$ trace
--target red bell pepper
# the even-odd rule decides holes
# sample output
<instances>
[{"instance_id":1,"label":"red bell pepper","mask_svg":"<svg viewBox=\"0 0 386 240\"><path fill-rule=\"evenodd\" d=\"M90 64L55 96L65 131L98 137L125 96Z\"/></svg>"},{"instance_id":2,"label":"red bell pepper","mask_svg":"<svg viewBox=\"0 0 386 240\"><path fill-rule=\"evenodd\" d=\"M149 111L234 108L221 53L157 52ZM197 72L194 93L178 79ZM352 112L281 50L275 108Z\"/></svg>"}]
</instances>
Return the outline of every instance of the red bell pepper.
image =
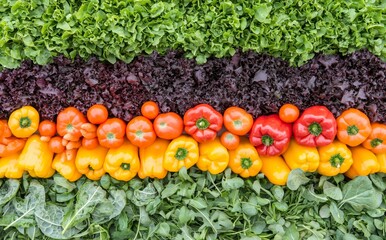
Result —
<instances>
[{"instance_id":1,"label":"red bell pepper","mask_svg":"<svg viewBox=\"0 0 386 240\"><path fill-rule=\"evenodd\" d=\"M337 133L337 124L336 120L333 115L326 107L322 106L314 106L306 109L294 124L293 129L294 137L298 144L306 146L317 147L321 146L325 146L333 142Z\"/></svg>"},{"instance_id":2,"label":"red bell pepper","mask_svg":"<svg viewBox=\"0 0 386 240\"><path fill-rule=\"evenodd\" d=\"M263 156L276 156L280 155L285 152L288 147L291 138L292 132L291 124L282 121L277 114L274 114L266 116L261 116L256 119L251 129L249 137L251 144L255 146L259 154Z\"/></svg>"},{"instance_id":3,"label":"red bell pepper","mask_svg":"<svg viewBox=\"0 0 386 240\"><path fill-rule=\"evenodd\" d=\"M192 108L185 112L184 119L185 131L190 135L198 142L202 143L203 142L211 141L215 139L218 131L222 128L223 123L223 119L222 114L215 110L214 108L207 104L200 104Z\"/></svg>"}]
</instances>

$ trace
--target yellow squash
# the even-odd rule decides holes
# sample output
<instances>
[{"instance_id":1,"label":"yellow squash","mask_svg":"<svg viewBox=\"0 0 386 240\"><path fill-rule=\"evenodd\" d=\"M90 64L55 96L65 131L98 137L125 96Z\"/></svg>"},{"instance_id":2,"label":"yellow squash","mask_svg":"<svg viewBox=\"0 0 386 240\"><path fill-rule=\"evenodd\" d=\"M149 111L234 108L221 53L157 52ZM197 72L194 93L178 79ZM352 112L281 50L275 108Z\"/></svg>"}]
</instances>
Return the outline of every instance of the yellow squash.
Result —
<instances>
[{"instance_id":1,"label":"yellow squash","mask_svg":"<svg viewBox=\"0 0 386 240\"><path fill-rule=\"evenodd\" d=\"M290 168L291 170L299 168L306 172L312 172L316 171L319 165L319 154L317 148L315 147L304 146L299 144L293 139L291 139L289 146L286 152L283 153L283 158L284 156L285 161Z\"/></svg>"},{"instance_id":2,"label":"yellow squash","mask_svg":"<svg viewBox=\"0 0 386 240\"><path fill-rule=\"evenodd\" d=\"M220 140L217 136L215 140L207 142L201 143L199 145L199 158L197 164L196 164L199 169L203 171L208 171L212 174L216 174L220 173L226 169L228 165L229 161L229 154L226 148L221 144Z\"/></svg>"},{"instance_id":3,"label":"yellow squash","mask_svg":"<svg viewBox=\"0 0 386 240\"><path fill-rule=\"evenodd\" d=\"M140 160L141 164L140 169L137 175L142 179L146 178L146 177L162 179L167 175L167 170L163 166L163 162L165 153L170 141L159 138L157 138L154 143L147 147L141 147L139 153L140 151Z\"/></svg>"},{"instance_id":4,"label":"yellow squash","mask_svg":"<svg viewBox=\"0 0 386 240\"><path fill-rule=\"evenodd\" d=\"M111 148L108 152L105 159L104 166L105 171L110 174L113 178L123 181L128 181L132 179L132 178L136 176L140 168L140 163L138 155L138 148L127 140L126 139L121 146L117 148Z\"/></svg>"},{"instance_id":5,"label":"yellow squash","mask_svg":"<svg viewBox=\"0 0 386 240\"><path fill-rule=\"evenodd\" d=\"M347 171L351 166L353 162L352 154L349 148L343 143L337 140L328 145L320 147L318 149L320 160L318 168L318 173L325 176L335 176L339 174L339 173L343 173Z\"/></svg>"},{"instance_id":6,"label":"yellow squash","mask_svg":"<svg viewBox=\"0 0 386 240\"><path fill-rule=\"evenodd\" d=\"M81 174L85 174L87 178L91 179L92 180L99 180L105 173L105 171L103 167L106 155L108 151L108 149L99 145L99 146L93 149L87 149L82 146L83 147L80 147L76 155L75 161L75 165L77 169Z\"/></svg>"},{"instance_id":7,"label":"yellow squash","mask_svg":"<svg viewBox=\"0 0 386 240\"><path fill-rule=\"evenodd\" d=\"M56 172L52 167L52 162L54 153L50 149L47 142L42 142L39 135L33 135L29 137L19 157L18 166L29 172L32 177L44 178L48 178L52 176Z\"/></svg>"}]
</instances>

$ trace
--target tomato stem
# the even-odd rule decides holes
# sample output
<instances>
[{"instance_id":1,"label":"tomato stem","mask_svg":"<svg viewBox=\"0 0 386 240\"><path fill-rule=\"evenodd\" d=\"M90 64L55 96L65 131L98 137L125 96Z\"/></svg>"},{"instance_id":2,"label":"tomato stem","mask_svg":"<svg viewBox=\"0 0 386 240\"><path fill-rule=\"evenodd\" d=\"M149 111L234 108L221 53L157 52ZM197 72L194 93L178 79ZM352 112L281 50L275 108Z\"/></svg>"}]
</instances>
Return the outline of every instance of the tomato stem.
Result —
<instances>
[{"instance_id":1,"label":"tomato stem","mask_svg":"<svg viewBox=\"0 0 386 240\"><path fill-rule=\"evenodd\" d=\"M374 148L383 143L383 140L378 138L374 138L370 143L372 148Z\"/></svg>"},{"instance_id":2,"label":"tomato stem","mask_svg":"<svg viewBox=\"0 0 386 240\"><path fill-rule=\"evenodd\" d=\"M313 123L309 125L308 129L311 134L315 136L319 136L322 132L323 129L322 128L320 124L316 122L313 122Z\"/></svg>"},{"instance_id":3,"label":"tomato stem","mask_svg":"<svg viewBox=\"0 0 386 240\"><path fill-rule=\"evenodd\" d=\"M241 167L244 169L249 169L252 165L252 160L249 158L241 158Z\"/></svg>"},{"instance_id":4,"label":"tomato stem","mask_svg":"<svg viewBox=\"0 0 386 240\"><path fill-rule=\"evenodd\" d=\"M137 130L135 134L136 134L136 137L141 138L143 138L143 131L141 130Z\"/></svg>"},{"instance_id":5,"label":"tomato stem","mask_svg":"<svg viewBox=\"0 0 386 240\"><path fill-rule=\"evenodd\" d=\"M208 120L204 118L201 118L196 121L196 125L199 130L203 130L207 129L210 125L209 121Z\"/></svg>"},{"instance_id":6,"label":"tomato stem","mask_svg":"<svg viewBox=\"0 0 386 240\"><path fill-rule=\"evenodd\" d=\"M187 156L189 152L188 151L186 148L178 148L176 152L175 157L178 160L184 160Z\"/></svg>"},{"instance_id":7,"label":"tomato stem","mask_svg":"<svg viewBox=\"0 0 386 240\"><path fill-rule=\"evenodd\" d=\"M334 168L339 168L341 166L345 159L339 154L341 153L338 153L336 154L332 156L331 155L330 162L331 166L336 167Z\"/></svg>"},{"instance_id":8,"label":"tomato stem","mask_svg":"<svg viewBox=\"0 0 386 240\"><path fill-rule=\"evenodd\" d=\"M128 163L122 163L121 166L122 169L125 170L130 170L130 164Z\"/></svg>"},{"instance_id":9,"label":"tomato stem","mask_svg":"<svg viewBox=\"0 0 386 240\"><path fill-rule=\"evenodd\" d=\"M110 132L108 134L107 132L106 138L109 140L114 140L115 138L115 134Z\"/></svg>"},{"instance_id":10,"label":"tomato stem","mask_svg":"<svg viewBox=\"0 0 386 240\"><path fill-rule=\"evenodd\" d=\"M359 130L359 128L355 125L351 125L353 126L349 126L348 125L347 130L348 135L353 136L357 134L358 134Z\"/></svg>"},{"instance_id":11,"label":"tomato stem","mask_svg":"<svg viewBox=\"0 0 386 240\"><path fill-rule=\"evenodd\" d=\"M31 126L32 122L30 118L28 117L22 117L19 122L20 127L23 128L27 128Z\"/></svg>"},{"instance_id":12,"label":"tomato stem","mask_svg":"<svg viewBox=\"0 0 386 240\"><path fill-rule=\"evenodd\" d=\"M271 136L267 135L263 135L262 138L262 143L266 146L271 146L274 142L274 140Z\"/></svg>"}]
</instances>

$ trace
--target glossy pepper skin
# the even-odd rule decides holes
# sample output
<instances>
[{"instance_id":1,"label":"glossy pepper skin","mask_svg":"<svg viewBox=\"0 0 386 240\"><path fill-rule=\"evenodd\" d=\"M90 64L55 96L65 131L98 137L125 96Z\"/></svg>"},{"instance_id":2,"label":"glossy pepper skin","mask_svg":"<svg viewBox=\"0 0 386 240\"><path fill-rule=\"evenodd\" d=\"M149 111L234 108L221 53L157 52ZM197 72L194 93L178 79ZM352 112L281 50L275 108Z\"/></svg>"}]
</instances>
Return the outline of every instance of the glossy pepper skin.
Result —
<instances>
[{"instance_id":1,"label":"glossy pepper skin","mask_svg":"<svg viewBox=\"0 0 386 240\"><path fill-rule=\"evenodd\" d=\"M109 150L105 158L104 164L103 168L109 175L118 180L123 181L128 181L136 176L140 168L140 163L138 155L138 147L135 146L126 139L121 147L109 149Z\"/></svg>"},{"instance_id":2,"label":"glossy pepper skin","mask_svg":"<svg viewBox=\"0 0 386 240\"><path fill-rule=\"evenodd\" d=\"M246 138L242 138L240 144L235 150L229 151L229 163L228 165L234 173L239 174L241 177L246 178L256 176L260 171L262 167L262 162L256 149Z\"/></svg>"},{"instance_id":3,"label":"glossy pepper skin","mask_svg":"<svg viewBox=\"0 0 386 240\"><path fill-rule=\"evenodd\" d=\"M305 146L314 147L325 146L333 142L335 138L337 131L337 124L335 119L333 115L326 107L322 106L314 106L307 108L295 122L293 126L293 132L295 140L301 145Z\"/></svg>"},{"instance_id":4,"label":"glossy pepper skin","mask_svg":"<svg viewBox=\"0 0 386 240\"><path fill-rule=\"evenodd\" d=\"M20 153L16 153L6 157L0 158L0 178L8 178L17 179L22 177L24 171L23 168L19 167L18 165L18 161Z\"/></svg>"},{"instance_id":5,"label":"glossy pepper skin","mask_svg":"<svg viewBox=\"0 0 386 240\"><path fill-rule=\"evenodd\" d=\"M347 171L351 166L353 162L352 155L350 149L343 143L337 140L334 141L334 142L326 146L320 147L318 149L320 160L320 162L317 170L319 174L326 176L335 176L339 174L339 173L343 173Z\"/></svg>"},{"instance_id":6,"label":"glossy pepper skin","mask_svg":"<svg viewBox=\"0 0 386 240\"><path fill-rule=\"evenodd\" d=\"M54 153L49 149L48 142L41 141L40 136L35 134L28 138L28 139L19 157L18 166L29 172L32 177L44 178L48 178L52 176L56 171L51 167Z\"/></svg>"},{"instance_id":7,"label":"glossy pepper skin","mask_svg":"<svg viewBox=\"0 0 386 240\"><path fill-rule=\"evenodd\" d=\"M185 131L190 135L198 142L205 142L214 140L217 136L217 132L221 130L223 123L223 118L221 114L208 104L200 104L192 108L185 112L184 119Z\"/></svg>"},{"instance_id":8,"label":"glossy pepper skin","mask_svg":"<svg viewBox=\"0 0 386 240\"><path fill-rule=\"evenodd\" d=\"M19 138L27 138L29 137L36 132L39 126L39 122L40 120L38 111L35 108L31 106L25 106L21 108L14 111L10 116L8 122L8 126L11 131L13 135Z\"/></svg>"},{"instance_id":9,"label":"glossy pepper skin","mask_svg":"<svg viewBox=\"0 0 386 240\"><path fill-rule=\"evenodd\" d=\"M336 119L337 123L337 136L340 141L345 144L349 146L354 147L359 145L365 141L370 134L372 129L370 121L368 117L364 113L357 109L351 108L346 110Z\"/></svg>"},{"instance_id":10,"label":"glossy pepper skin","mask_svg":"<svg viewBox=\"0 0 386 240\"><path fill-rule=\"evenodd\" d=\"M358 147L351 148L351 150L353 158L353 163L349 170L345 173L346 176L352 179L358 176L365 176L378 172L380 169L380 165L376 156L376 155L369 150L361 146L356 146Z\"/></svg>"},{"instance_id":11,"label":"glossy pepper skin","mask_svg":"<svg viewBox=\"0 0 386 240\"><path fill-rule=\"evenodd\" d=\"M199 149L197 141L192 138L188 136L183 135L171 141L166 150L164 157L163 167L168 171L173 172L178 172L182 167L189 168L196 164L198 160L199 156Z\"/></svg>"},{"instance_id":12,"label":"glossy pepper skin","mask_svg":"<svg viewBox=\"0 0 386 240\"><path fill-rule=\"evenodd\" d=\"M291 170L298 168L299 168L306 172L313 172L317 170L320 161L319 154L316 147L313 147L303 146L299 144L293 139L292 139L286 152L283 153L283 156L287 165L289 166Z\"/></svg>"},{"instance_id":13,"label":"glossy pepper skin","mask_svg":"<svg viewBox=\"0 0 386 240\"><path fill-rule=\"evenodd\" d=\"M75 165L75 154L71 159L67 159L67 156L65 152L61 152L63 153L56 154L52 163L52 168L54 169L61 175L68 180L68 181L73 182L79 179L82 175L77 169Z\"/></svg>"},{"instance_id":14,"label":"glossy pepper skin","mask_svg":"<svg viewBox=\"0 0 386 240\"><path fill-rule=\"evenodd\" d=\"M80 147L76 155L75 161L75 165L77 169L81 174L85 174L88 179L93 180L98 180L105 174L105 170L103 167L106 155L108 151L108 149L104 147L100 146L96 147L98 148L91 149L87 149L83 147Z\"/></svg>"},{"instance_id":15,"label":"glossy pepper skin","mask_svg":"<svg viewBox=\"0 0 386 240\"><path fill-rule=\"evenodd\" d=\"M291 170L290 169L281 156L275 156L267 157L261 156L262 163L262 167L261 171L268 179L272 184L285 186L287 181L288 177L288 176Z\"/></svg>"},{"instance_id":16,"label":"glossy pepper skin","mask_svg":"<svg viewBox=\"0 0 386 240\"><path fill-rule=\"evenodd\" d=\"M161 138L157 138L154 143L147 147L141 147L139 151L140 155L140 169L138 172L138 176L142 179L147 178L145 177L161 179L165 178L168 172L163 166L164 156L170 142L170 141Z\"/></svg>"},{"instance_id":17,"label":"glossy pepper skin","mask_svg":"<svg viewBox=\"0 0 386 240\"><path fill-rule=\"evenodd\" d=\"M202 143L199 144L199 158L196 164L199 169L203 171L208 171L212 174L217 174L223 172L227 168L229 161L229 154L226 148L221 144L220 140L217 136L213 141Z\"/></svg>"},{"instance_id":18,"label":"glossy pepper skin","mask_svg":"<svg viewBox=\"0 0 386 240\"><path fill-rule=\"evenodd\" d=\"M268 116L261 116L256 119L253 125L249 135L249 139L251 144L255 146L259 155L264 156L276 156L280 155L285 152L288 147L291 137L292 132L291 125L282 121L277 114L273 114Z\"/></svg>"},{"instance_id":19,"label":"glossy pepper skin","mask_svg":"<svg viewBox=\"0 0 386 240\"><path fill-rule=\"evenodd\" d=\"M373 123L371 124L372 130L368 138L363 142L362 146L370 150L374 153L377 154L386 153L386 124L377 123Z\"/></svg>"},{"instance_id":20,"label":"glossy pepper skin","mask_svg":"<svg viewBox=\"0 0 386 240\"><path fill-rule=\"evenodd\" d=\"M376 155L378 162L380 165L380 167L379 172L386 173L386 153L381 153L383 154L378 154Z\"/></svg>"}]
</instances>

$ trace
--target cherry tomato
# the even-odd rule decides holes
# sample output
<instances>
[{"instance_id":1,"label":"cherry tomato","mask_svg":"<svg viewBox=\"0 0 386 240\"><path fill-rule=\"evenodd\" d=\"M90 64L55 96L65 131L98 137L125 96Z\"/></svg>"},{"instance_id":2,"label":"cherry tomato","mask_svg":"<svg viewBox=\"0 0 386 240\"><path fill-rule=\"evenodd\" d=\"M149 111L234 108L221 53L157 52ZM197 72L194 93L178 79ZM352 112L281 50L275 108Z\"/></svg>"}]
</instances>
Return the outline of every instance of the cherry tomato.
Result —
<instances>
[{"instance_id":1,"label":"cherry tomato","mask_svg":"<svg viewBox=\"0 0 386 240\"><path fill-rule=\"evenodd\" d=\"M145 117L149 119L153 119L156 118L159 113L159 108L157 103L153 101L146 101L141 107L141 114Z\"/></svg>"},{"instance_id":2,"label":"cherry tomato","mask_svg":"<svg viewBox=\"0 0 386 240\"><path fill-rule=\"evenodd\" d=\"M182 134L183 130L183 121L181 117L177 114L173 112L167 112L169 113L164 113L159 115L155 118L154 123L153 122L155 132L158 137L169 140L179 137Z\"/></svg>"},{"instance_id":3,"label":"cherry tomato","mask_svg":"<svg viewBox=\"0 0 386 240\"><path fill-rule=\"evenodd\" d=\"M93 124L101 124L105 122L108 118L108 112L107 108L103 105L99 104L95 104L88 109L87 114L87 120Z\"/></svg>"},{"instance_id":4,"label":"cherry tomato","mask_svg":"<svg viewBox=\"0 0 386 240\"><path fill-rule=\"evenodd\" d=\"M61 153L65 151L65 147L62 143L62 137L58 136L56 136L50 139L48 145L49 143L49 148L52 152L57 153Z\"/></svg>"},{"instance_id":5,"label":"cherry tomato","mask_svg":"<svg viewBox=\"0 0 386 240\"><path fill-rule=\"evenodd\" d=\"M147 118L142 116L139 116L135 117L127 124L126 129L126 135L132 144L138 147L146 147L151 145L156 140L156 136L155 131L154 131L152 122Z\"/></svg>"},{"instance_id":6,"label":"cherry tomato","mask_svg":"<svg viewBox=\"0 0 386 240\"><path fill-rule=\"evenodd\" d=\"M239 107L228 107L224 113L224 124L226 129L230 132L237 135L241 136L247 134L250 130L253 124L253 119L252 115L247 112L243 109Z\"/></svg>"},{"instance_id":7,"label":"cherry tomato","mask_svg":"<svg viewBox=\"0 0 386 240\"><path fill-rule=\"evenodd\" d=\"M47 120L43 120L45 121L40 122L38 129L39 132L41 136L46 136L50 137L55 136L56 132L56 124L54 122Z\"/></svg>"},{"instance_id":8,"label":"cherry tomato","mask_svg":"<svg viewBox=\"0 0 386 240\"><path fill-rule=\"evenodd\" d=\"M299 110L295 105L291 104L285 104L280 108L279 113L279 118L283 121L287 123L292 123L296 121L298 119L299 115Z\"/></svg>"},{"instance_id":9,"label":"cherry tomato","mask_svg":"<svg viewBox=\"0 0 386 240\"><path fill-rule=\"evenodd\" d=\"M234 150L239 146L240 140L239 136L227 131L225 131L221 136L220 141L224 147L225 147L229 150Z\"/></svg>"},{"instance_id":10,"label":"cherry tomato","mask_svg":"<svg viewBox=\"0 0 386 240\"><path fill-rule=\"evenodd\" d=\"M93 149L97 147L98 147L99 143L98 138L94 138L86 139L88 138L83 138L82 141L82 146L87 149Z\"/></svg>"}]
</instances>

